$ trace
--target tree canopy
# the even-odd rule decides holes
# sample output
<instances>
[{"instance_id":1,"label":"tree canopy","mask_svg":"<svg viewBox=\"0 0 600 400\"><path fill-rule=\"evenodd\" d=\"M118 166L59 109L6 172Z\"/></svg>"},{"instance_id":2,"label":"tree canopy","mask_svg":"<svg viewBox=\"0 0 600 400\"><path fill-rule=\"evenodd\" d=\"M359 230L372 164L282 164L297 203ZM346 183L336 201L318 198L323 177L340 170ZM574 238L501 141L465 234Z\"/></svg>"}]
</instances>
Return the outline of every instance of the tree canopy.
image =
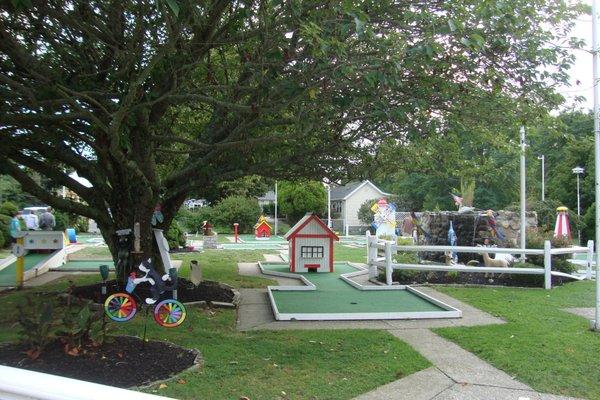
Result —
<instances>
[{"instance_id":1,"label":"tree canopy","mask_svg":"<svg viewBox=\"0 0 600 400\"><path fill-rule=\"evenodd\" d=\"M331 2L327 1L123 0L14 0L0 4L0 141L0 172L13 176L25 190L52 206L96 219L115 256L113 232L141 221L146 253L151 236L149 222L156 203L161 203L165 219L159 227L168 227L175 213L190 191L214 190L214 185L251 174L277 178L322 177L336 178L376 163L384 142L396 146L414 143L413 150L425 139L433 136L441 147L453 142L451 134L466 138L472 128L485 129L486 115L512 122L538 115L561 100L551 88L556 81L563 81L572 58L566 49L566 34L579 10L563 1L435 1L375 0ZM31 179L30 170L78 193L83 203L60 198ZM94 186L86 187L67 175L74 169Z\"/></svg>"}]
</instances>

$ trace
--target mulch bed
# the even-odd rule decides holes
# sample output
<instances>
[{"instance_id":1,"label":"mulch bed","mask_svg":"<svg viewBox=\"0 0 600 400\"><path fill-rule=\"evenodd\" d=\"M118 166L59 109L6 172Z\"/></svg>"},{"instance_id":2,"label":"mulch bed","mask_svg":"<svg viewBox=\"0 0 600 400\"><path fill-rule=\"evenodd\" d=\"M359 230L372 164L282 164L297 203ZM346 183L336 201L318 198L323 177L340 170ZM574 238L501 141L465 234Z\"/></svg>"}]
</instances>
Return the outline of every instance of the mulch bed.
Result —
<instances>
[{"instance_id":1,"label":"mulch bed","mask_svg":"<svg viewBox=\"0 0 600 400\"><path fill-rule=\"evenodd\" d=\"M209 281L203 281L197 286L188 280L183 278L178 278L177 299L183 303L201 301L212 302L210 301L230 303L233 301L235 294L232 288L219 282ZM93 285L79 286L73 288L71 294L78 297L92 300L97 303L103 303L104 299L101 293L102 283L92 284ZM149 283L145 282L138 285L133 293L141 299L151 296ZM107 296L119 292L125 292L124 288L117 283L115 279L107 282ZM172 298L172 292L168 291L162 294L162 299Z\"/></svg>"},{"instance_id":2,"label":"mulch bed","mask_svg":"<svg viewBox=\"0 0 600 400\"><path fill-rule=\"evenodd\" d=\"M394 273L393 280L405 285L422 284L455 284L478 285L511 286L509 287L543 287L544 283L544 275L538 275L499 274L493 274L473 273L467 273L461 272L455 273L427 271L399 274ZM563 277L552 276L552 286L563 284L574 280Z\"/></svg>"},{"instance_id":3,"label":"mulch bed","mask_svg":"<svg viewBox=\"0 0 600 400\"><path fill-rule=\"evenodd\" d=\"M148 341L142 351L142 339L126 336L117 337L111 342L97 348L89 348L82 354L78 356L71 356L66 354L61 343L57 341L48 346L36 360L32 360L25 355L26 347L18 344L9 344L0 346L0 364L87 381L124 388L147 385L158 380L164 380L194 365L198 352L186 349L165 342L153 341Z\"/></svg>"}]
</instances>

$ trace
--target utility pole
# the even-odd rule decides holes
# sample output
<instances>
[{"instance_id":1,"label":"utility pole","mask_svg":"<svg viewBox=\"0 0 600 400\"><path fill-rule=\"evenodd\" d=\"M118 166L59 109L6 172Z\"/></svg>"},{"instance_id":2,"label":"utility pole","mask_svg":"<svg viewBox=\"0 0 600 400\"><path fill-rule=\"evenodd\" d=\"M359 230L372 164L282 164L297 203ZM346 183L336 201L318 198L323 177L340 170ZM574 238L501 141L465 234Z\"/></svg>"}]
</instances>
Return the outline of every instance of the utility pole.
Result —
<instances>
[{"instance_id":1,"label":"utility pole","mask_svg":"<svg viewBox=\"0 0 600 400\"><path fill-rule=\"evenodd\" d=\"M594 144L595 166L595 236L596 258L596 302L595 319L592 324L592 329L596 331L600 331L600 252L598 248L600 241L600 144L600 118L599 114L600 110L600 89L598 79L599 61L598 20L598 9L597 0L592 0L592 37L593 73L593 102L594 124L594 136L595 140Z\"/></svg>"}]
</instances>

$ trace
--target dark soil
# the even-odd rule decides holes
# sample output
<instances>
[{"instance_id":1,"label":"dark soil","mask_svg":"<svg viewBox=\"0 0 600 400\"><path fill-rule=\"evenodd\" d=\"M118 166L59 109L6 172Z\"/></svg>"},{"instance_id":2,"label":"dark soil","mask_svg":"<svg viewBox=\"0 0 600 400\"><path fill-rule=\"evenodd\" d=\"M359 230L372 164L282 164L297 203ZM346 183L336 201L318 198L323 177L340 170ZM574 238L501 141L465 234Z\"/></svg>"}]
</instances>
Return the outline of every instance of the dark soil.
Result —
<instances>
[{"instance_id":1,"label":"dark soil","mask_svg":"<svg viewBox=\"0 0 600 400\"><path fill-rule=\"evenodd\" d=\"M457 284L480 285L508 286L515 287L533 287L542 288L544 284L544 275L495 274L451 272L406 271L399 273L396 270L393 275L393 280L405 285L418 284ZM573 281L570 278L552 276L552 286L559 285Z\"/></svg>"},{"instance_id":2,"label":"dark soil","mask_svg":"<svg viewBox=\"0 0 600 400\"><path fill-rule=\"evenodd\" d=\"M178 280L177 299L182 303L199 301L232 302L235 294L231 288L218 282L210 281L203 281L197 286L186 279L180 278ZM97 303L103 303L105 298L114 293L125 291L123 286L118 285L117 280L107 281L107 295L103 298L101 291L102 283L90 285L73 287L72 292L73 296L92 300ZM145 282L137 285L133 293L139 299L144 299L151 296L149 283ZM162 299L172 298L172 291L167 291L160 297Z\"/></svg>"},{"instance_id":3,"label":"dark soil","mask_svg":"<svg viewBox=\"0 0 600 400\"><path fill-rule=\"evenodd\" d=\"M97 348L87 348L80 356L71 356L66 354L61 343L57 341L48 346L36 360L32 360L23 353L27 350L23 345L11 344L0 346L0 364L92 382L125 388L146 385L155 381L166 379L192 366L196 357L196 352L163 342L151 341L147 343L142 351L142 339L124 336L114 338L114 341Z\"/></svg>"}]
</instances>

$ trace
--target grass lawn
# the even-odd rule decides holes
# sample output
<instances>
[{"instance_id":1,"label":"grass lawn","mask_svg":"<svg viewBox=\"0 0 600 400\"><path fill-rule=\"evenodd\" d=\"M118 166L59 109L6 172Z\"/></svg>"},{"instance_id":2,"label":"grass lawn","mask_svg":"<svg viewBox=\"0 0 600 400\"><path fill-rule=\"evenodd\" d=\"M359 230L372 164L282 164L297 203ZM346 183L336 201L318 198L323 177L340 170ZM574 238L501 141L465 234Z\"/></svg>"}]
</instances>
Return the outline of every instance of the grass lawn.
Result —
<instances>
[{"instance_id":1,"label":"grass lawn","mask_svg":"<svg viewBox=\"0 0 600 400\"><path fill-rule=\"evenodd\" d=\"M107 246L89 246L84 248L69 255L69 260L108 260L113 259Z\"/></svg>"},{"instance_id":2,"label":"grass lawn","mask_svg":"<svg viewBox=\"0 0 600 400\"><path fill-rule=\"evenodd\" d=\"M429 363L407 345L384 331L359 330L281 331L238 332L235 328L236 310L212 310L188 306L188 317L183 326L176 329L161 328L149 318L148 325L148 337L152 340L168 340L189 348L197 348L203 353L204 365L199 370L183 374L162 388L156 387L147 391L181 399L236 399L243 395L253 399L347 399L428 367ZM238 276L235 264L239 261L254 261L262 258L263 251L225 251L211 250L198 254L177 256L184 260L182 273L185 277L190 259L198 259L203 267L205 278L222 281L238 287L260 287L273 282L266 279ZM3 316L0 326L0 342L18 340L18 334L14 324L17 318L15 305L24 302L25 296L35 294L31 288L22 291L0 294L0 312ZM127 323L112 325L115 333L142 335L144 318L138 316ZM37 288L41 296L48 296L55 292L64 291L67 285L67 278L58 282ZM94 276L76 276L77 285L99 280Z\"/></svg>"},{"instance_id":3,"label":"grass lawn","mask_svg":"<svg viewBox=\"0 0 600 400\"><path fill-rule=\"evenodd\" d=\"M4 248L6 249L0 249L0 259L2 259L7 257L11 255L11 250L8 248Z\"/></svg>"},{"instance_id":4,"label":"grass lawn","mask_svg":"<svg viewBox=\"0 0 600 400\"><path fill-rule=\"evenodd\" d=\"M561 311L561 308L578 307L593 307L595 299L594 282L577 282L554 288L550 292L542 289L440 287L436 288L458 299L506 320L508 324L474 327L448 328L437 329L436 332L451 340L539 391L563 395L593 399L600 399L600 369L598 365L598 352L600 348L600 333L590 332L587 319Z\"/></svg>"}]
</instances>

